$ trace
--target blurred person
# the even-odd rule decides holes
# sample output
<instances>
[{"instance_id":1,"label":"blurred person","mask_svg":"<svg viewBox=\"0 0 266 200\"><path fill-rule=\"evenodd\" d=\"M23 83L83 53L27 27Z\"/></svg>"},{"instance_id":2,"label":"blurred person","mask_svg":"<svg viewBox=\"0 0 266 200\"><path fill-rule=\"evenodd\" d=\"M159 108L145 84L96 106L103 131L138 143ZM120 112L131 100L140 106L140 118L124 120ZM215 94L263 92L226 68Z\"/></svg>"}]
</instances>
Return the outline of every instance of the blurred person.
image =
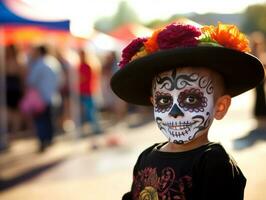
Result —
<instances>
[{"instance_id":1,"label":"blurred person","mask_svg":"<svg viewBox=\"0 0 266 200\"><path fill-rule=\"evenodd\" d=\"M6 57L5 61L6 83L6 100L8 111L8 123L10 127L10 130L9 128L11 134L17 133L17 131L21 130L22 126L23 119L20 112L19 107L19 103L23 95L24 88L25 68L19 61L19 54L17 46L13 45L10 45L6 47L5 55Z\"/></svg>"},{"instance_id":2,"label":"blurred person","mask_svg":"<svg viewBox=\"0 0 266 200\"><path fill-rule=\"evenodd\" d=\"M266 128L266 104L265 85L265 81L262 81L255 89L255 104L253 108L253 113L257 121L258 125L258 129L262 128ZM257 32L253 32L250 36L251 48L251 53L260 59L264 65L264 68L266 65L266 61L265 56L266 52L265 43L265 37L263 33L261 32L255 31Z\"/></svg>"},{"instance_id":3,"label":"blurred person","mask_svg":"<svg viewBox=\"0 0 266 200\"><path fill-rule=\"evenodd\" d=\"M218 23L218 26L204 26L200 28L187 24L172 23L163 28L156 31L149 37L135 39L122 51L122 59L119 64L120 68L111 79L111 88L118 96L128 102L133 104L153 107L155 122L160 130L166 137L166 141L151 145L140 154L133 169L133 177L131 190L123 195L122 200L142 200L146 199L161 200L169 199L196 200L243 200L246 180L239 166L220 143L209 141L208 136L213 120L222 120L226 114L230 106L232 98L245 92L257 86L265 77L263 65L257 58L249 54L248 40L238 29L235 25Z\"/></svg>"},{"instance_id":4,"label":"blurred person","mask_svg":"<svg viewBox=\"0 0 266 200\"><path fill-rule=\"evenodd\" d=\"M89 122L91 126L93 135L97 135L99 134L103 131L100 125L98 115L98 109L95 100L94 101L95 95L94 97L97 87L97 78L92 66L93 62L89 60L88 56L85 50L83 49L79 49L78 52L80 62L78 66L79 76L79 91L82 110L81 108L82 120L84 122ZM94 147L98 145L93 143ZM92 141L95 142L96 144L96 141Z\"/></svg>"},{"instance_id":5,"label":"blurred person","mask_svg":"<svg viewBox=\"0 0 266 200\"><path fill-rule=\"evenodd\" d=\"M29 66L29 70L27 78L27 88L34 88L40 95L45 104L44 109L40 112L32 116L36 131L39 141L39 151L42 152L52 143L55 130L53 122L53 109L57 101L58 97L59 90L61 82L60 76L61 72L61 68L60 64L56 58L50 55L46 46L42 45L32 49L30 57Z\"/></svg>"},{"instance_id":6,"label":"blurred person","mask_svg":"<svg viewBox=\"0 0 266 200\"><path fill-rule=\"evenodd\" d=\"M110 51L107 55L103 66L102 73L102 82L104 105L104 110L109 112L112 116L110 117L112 121L112 126L116 122L119 130L119 126L125 122L125 117L127 117L127 121L126 125L132 126L132 127L141 125L147 122L148 120L148 115L150 119L149 109L131 104L129 104L126 102L117 97L112 91L110 87L110 81L112 76L118 69L118 61L117 56L115 51Z\"/></svg>"},{"instance_id":7,"label":"blurred person","mask_svg":"<svg viewBox=\"0 0 266 200\"><path fill-rule=\"evenodd\" d=\"M61 114L59 117L59 122L60 128L64 129L64 122L66 122L71 119L70 110L70 77L71 73L70 71L71 65L65 57L62 51L58 50L56 52L56 57L58 60L61 66L62 70L62 80L63 80L60 88L59 89L61 96L62 102L60 107L59 110Z\"/></svg>"},{"instance_id":8,"label":"blurred person","mask_svg":"<svg viewBox=\"0 0 266 200\"><path fill-rule=\"evenodd\" d=\"M111 147L114 146L122 145L123 144L125 140L124 133L120 133L121 125L125 122L121 119L124 119L126 117L128 109L128 104L124 101L117 97L112 91L110 85L110 81L113 74L118 70L118 65L117 67L118 62L117 55L115 51L109 51L106 55L102 69L101 77L101 81L103 100L103 105L102 110L107 113L107 118L110 123L111 126L113 127L111 132L109 132L107 137L106 138L106 145Z\"/></svg>"},{"instance_id":9,"label":"blurred person","mask_svg":"<svg viewBox=\"0 0 266 200\"><path fill-rule=\"evenodd\" d=\"M104 61L101 73L102 82L101 87L102 85L102 92L104 101L103 110L110 111L112 111L114 106L114 96L111 90L110 89L110 84L109 84L111 77L113 74L115 70L115 66L117 63L116 55L115 51L112 51L108 52L104 60Z\"/></svg>"},{"instance_id":10,"label":"blurred person","mask_svg":"<svg viewBox=\"0 0 266 200\"><path fill-rule=\"evenodd\" d=\"M119 122L126 116L128 108L128 103L120 99L116 96L114 94L111 90L110 85L110 81L113 74L118 70L117 67L118 60L115 51L111 51L107 54L102 70L102 91L103 95L104 105L103 109L114 115L114 116L111 117L113 122Z\"/></svg>"}]
</instances>

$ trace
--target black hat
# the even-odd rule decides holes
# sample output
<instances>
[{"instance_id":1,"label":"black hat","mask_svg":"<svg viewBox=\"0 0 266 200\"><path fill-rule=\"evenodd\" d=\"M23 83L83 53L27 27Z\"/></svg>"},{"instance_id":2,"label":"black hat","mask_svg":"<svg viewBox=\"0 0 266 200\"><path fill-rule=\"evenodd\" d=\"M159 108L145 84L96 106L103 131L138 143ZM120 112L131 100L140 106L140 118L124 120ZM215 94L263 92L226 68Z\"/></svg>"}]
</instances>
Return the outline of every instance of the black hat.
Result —
<instances>
[{"instance_id":1,"label":"black hat","mask_svg":"<svg viewBox=\"0 0 266 200\"><path fill-rule=\"evenodd\" d=\"M123 50L122 59L119 64L121 68L115 73L111 80L111 88L120 98L130 103L141 105L151 105L150 101L152 81L155 75L165 71L180 67L204 67L217 72L224 78L225 86L225 92L233 97L238 95L256 86L264 79L265 73L262 63L254 56L249 53L248 41L244 34L240 33L236 26L219 23L217 27L211 26L204 26L200 28L191 25L174 23L154 32L150 38L138 38L134 40Z\"/></svg>"}]
</instances>

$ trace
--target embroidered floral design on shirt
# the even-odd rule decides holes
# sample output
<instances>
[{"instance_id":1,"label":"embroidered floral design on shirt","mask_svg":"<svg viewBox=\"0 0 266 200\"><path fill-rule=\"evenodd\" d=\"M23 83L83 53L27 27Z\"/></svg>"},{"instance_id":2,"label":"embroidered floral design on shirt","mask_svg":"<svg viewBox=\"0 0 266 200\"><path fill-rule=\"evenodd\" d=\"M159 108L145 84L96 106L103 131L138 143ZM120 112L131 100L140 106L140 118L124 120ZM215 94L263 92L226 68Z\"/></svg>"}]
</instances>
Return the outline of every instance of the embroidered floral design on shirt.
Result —
<instances>
[{"instance_id":1,"label":"embroidered floral design on shirt","mask_svg":"<svg viewBox=\"0 0 266 200\"><path fill-rule=\"evenodd\" d=\"M192 179L190 176L176 177L175 172L172 167L168 167L164 168L158 173L156 168L151 168L147 167L145 169L138 171L136 176L134 177L133 188L133 200L166 200L171 199L184 200L186 199L185 195L185 191L192 187Z\"/></svg>"}]
</instances>

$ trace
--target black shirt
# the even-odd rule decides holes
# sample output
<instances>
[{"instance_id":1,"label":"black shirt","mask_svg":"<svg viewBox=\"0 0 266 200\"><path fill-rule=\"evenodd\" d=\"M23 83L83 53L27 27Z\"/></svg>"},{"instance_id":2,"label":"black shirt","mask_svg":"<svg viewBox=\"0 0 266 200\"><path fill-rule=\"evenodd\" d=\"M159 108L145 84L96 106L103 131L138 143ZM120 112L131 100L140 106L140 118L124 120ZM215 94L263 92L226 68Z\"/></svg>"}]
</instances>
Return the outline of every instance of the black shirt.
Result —
<instances>
[{"instance_id":1,"label":"black shirt","mask_svg":"<svg viewBox=\"0 0 266 200\"><path fill-rule=\"evenodd\" d=\"M243 200L244 191L246 180L241 171L233 159L229 156L221 145L217 143L210 143L189 151L183 152L163 152L159 150L165 143L162 143L151 146L141 153L134 168L133 176L134 175L131 191L127 193L123 196L123 200L142 200L146 199L153 200L232 200Z\"/></svg>"}]
</instances>

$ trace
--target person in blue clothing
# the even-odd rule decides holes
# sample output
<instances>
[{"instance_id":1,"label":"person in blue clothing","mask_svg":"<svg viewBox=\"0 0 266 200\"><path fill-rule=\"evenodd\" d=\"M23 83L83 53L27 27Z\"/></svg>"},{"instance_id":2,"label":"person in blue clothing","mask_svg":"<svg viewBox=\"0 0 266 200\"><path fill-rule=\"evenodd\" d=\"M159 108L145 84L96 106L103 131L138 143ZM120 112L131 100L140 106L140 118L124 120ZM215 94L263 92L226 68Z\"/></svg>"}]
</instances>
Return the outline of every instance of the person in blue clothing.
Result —
<instances>
[{"instance_id":1,"label":"person in blue clothing","mask_svg":"<svg viewBox=\"0 0 266 200\"><path fill-rule=\"evenodd\" d=\"M52 143L53 138L55 129L54 128L53 120L52 116L53 112L52 111L55 104L54 100L58 97L61 80L61 68L60 64L56 58L50 55L46 46L43 45L33 48L31 55L29 66L29 70L27 80L27 88L34 88L38 92L40 96L43 100L45 104L43 111L34 115L33 116L33 120L36 130L37 135L39 139L40 146L39 147L39 151L42 152Z\"/></svg>"},{"instance_id":2,"label":"person in blue clothing","mask_svg":"<svg viewBox=\"0 0 266 200\"><path fill-rule=\"evenodd\" d=\"M123 195L122 200L164 200L168 199L191 200L243 200L246 179L237 164L220 143L211 142L208 138L208 133L214 119L221 120L226 114L231 102L231 98L243 93L256 86L263 80L265 75L262 63L255 57L251 55L246 36L237 29L236 25L218 23L218 26L198 26L187 24L173 23L154 31L151 37L134 39L122 52L122 59L119 64L120 68L111 79L111 87L115 94L129 103L147 106L153 106L155 122L160 130L166 137L166 142L157 143L149 147L140 154L134 167L131 190Z\"/></svg>"}]
</instances>

